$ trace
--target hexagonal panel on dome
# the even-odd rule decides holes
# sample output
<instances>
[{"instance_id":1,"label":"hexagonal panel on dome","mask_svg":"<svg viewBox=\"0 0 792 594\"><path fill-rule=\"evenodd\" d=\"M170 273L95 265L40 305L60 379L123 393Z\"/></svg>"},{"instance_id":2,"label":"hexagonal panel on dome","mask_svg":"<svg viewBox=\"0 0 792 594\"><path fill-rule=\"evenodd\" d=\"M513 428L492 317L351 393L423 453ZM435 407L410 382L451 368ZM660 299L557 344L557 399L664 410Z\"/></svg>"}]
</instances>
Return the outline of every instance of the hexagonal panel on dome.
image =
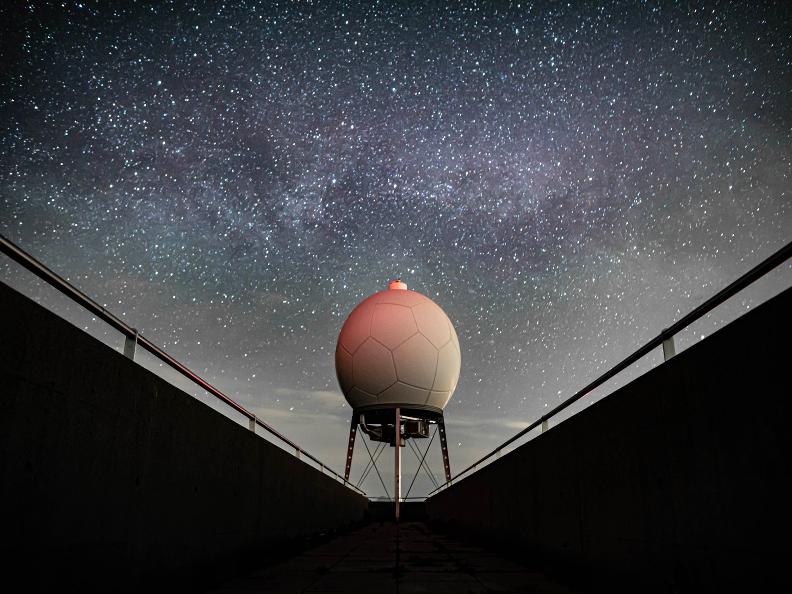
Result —
<instances>
[{"instance_id":1,"label":"hexagonal panel on dome","mask_svg":"<svg viewBox=\"0 0 792 594\"><path fill-rule=\"evenodd\" d=\"M418 326L418 329L435 347L440 348L450 340L451 336L449 326L446 315L437 305L430 301L428 301L411 308Z\"/></svg>"},{"instance_id":2,"label":"hexagonal panel on dome","mask_svg":"<svg viewBox=\"0 0 792 594\"><path fill-rule=\"evenodd\" d=\"M389 303L407 306L410 307L426 302L428 298L417 292L409 290L400 290L386 290L375 294L378 303Z\"/></svg>"},{"instance_id":3,"label":"hexagonal panel on dome","mask_svg":"<svg viewBox=\"0 0 792 594\"><path fill-rule=\"evenodd\" d=\"M461 350L459 346L458 336L452 323L447 319L448 324L450 333L451 335L451 341L456 345L457 349L461 356Z\"/></svg>"},{"instance_id":4,"label":"hexagonal panel on dome","mask_svg":"<svg viewBox=\"0 0 792 594\"><path fill-rule=\"evenodd\" d=\"M449 400L451 395L451 391L438 391L432 390L426 402L427 405L434 406L441 409L445 407Z\"/></svg>"},{"instance_id":5,"label":"hexagonal panel on dome","mask_svg":"<svg viewBox=\"0 0 792 594\"><path fill-rule=\"evenodd\" d=\"M433 383L437 364L438 351L422 334L416 334L403 343L393 351L393 357L396 367L397 376L400 381L421 388L431 389Z\"/></svg>"},{"instance_id":6,"label":"hexagonal panel on dome","mask_svg":"<svg viewBox=\"0 0 792 594\"><path fill-rule=\"evenodd\" d=\"M350 314L341 329L338 340L350 353L354 354L359 347L370 335L370 325L375 303L370 297L359 304Z\"/></svg>"},{"instance_id":7,"label":"hexagonal panel on dome","mask_svg":"<svg viewBox=\"0 0 792 594\"><path fill-rule=\"evenodd\" d=\"M458 380L460 370L461 362L458 350L453 341L449 341L439 352L437 368L437 372L434 380L433 389L440 391L452 391L455 387Z\"/></svg>"},{"instance_id":8,"label":"hexagonal panel on dome","mask_svg":"<svg viewBox=\"0 0 792 594\"><path fill-rule=\"evenodd\" d=\"M336 348L335 359L335 363L337 376L342 392L346 395L353 384L353 356L339 343Z\"/></svg>"},{"instance_id":9,"label":"hexagonal panel on dome","mask_svg":"<svg viewBox=\"0 0 792 594\"><path fill-rule=\"evenodd\" d=\"M368 393L355 386L349 392L346 396L346 399L353 408L369 405L376 403L376 396Z\"/></svg>"},{"instance_id":10,"label":"hexagonal panel on dome","mask_svg":"<svg viewBox=\"0 0 792 594\"><path fill-rule=\"evenodd\" d=\"M429 394L429 390L421 389L398 381L378 395L378 404L398 404L411 405L424 404Z\"/></svg>"},{"instance_id":11,"label":"hexagonal panel on dome","mask_svg":"<svg viewBox=\"0 0 792 594\"><path fill-rule=\"evenodd\" d=\"M375 305L371 325L370 335L390 349L394 349L407 339L418 331L410 308L395 304L379 303Z\"/></svg>"},{"instance_id":12,"label":"hexagonal panel on dome","mask_svg":"<svg viewBox=\"0 0 792 594\"><path fill-rule=\"evenodd\" d=\"M353 380L354 386L371 394L377 394L392 384L397 380L393 359L390 350L372 338L368 338L353 355Z\"/></svg>"}]
</instances>

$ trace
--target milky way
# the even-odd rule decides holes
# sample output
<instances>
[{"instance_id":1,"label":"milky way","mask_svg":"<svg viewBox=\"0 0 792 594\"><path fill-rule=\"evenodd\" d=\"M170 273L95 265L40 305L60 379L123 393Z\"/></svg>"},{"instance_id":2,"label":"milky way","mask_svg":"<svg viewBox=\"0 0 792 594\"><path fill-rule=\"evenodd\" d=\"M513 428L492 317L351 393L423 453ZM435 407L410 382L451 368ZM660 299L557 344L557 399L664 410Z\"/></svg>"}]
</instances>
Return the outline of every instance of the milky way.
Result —
<instances>
[{"instance_id":1,"label":"milky way","mask_svg":"<svg viewBox=\"0 0 792 594\"><path fill-rule=\"evenodd\" d=\"M337 467L344 454L348 414L334 376L333 351L342 320L357 302L398 276L439 303L457 327L464 371L447 413L453 464L460 468L593 378L792 238L792 14L784 3L679 6L669 3L430 3L270 3L231 2L196 8L174 3L69 3L56 9L34 2L0 9L4 71L0 91L0 230L178 358ZM792 282L792 269L786 266L679 339L681 349ZM96 328L5 260L3 280L53 307L115 346L119 338ZM659 354L632 370L635 374L661 362Z\"/></svg>"}]
</instances>

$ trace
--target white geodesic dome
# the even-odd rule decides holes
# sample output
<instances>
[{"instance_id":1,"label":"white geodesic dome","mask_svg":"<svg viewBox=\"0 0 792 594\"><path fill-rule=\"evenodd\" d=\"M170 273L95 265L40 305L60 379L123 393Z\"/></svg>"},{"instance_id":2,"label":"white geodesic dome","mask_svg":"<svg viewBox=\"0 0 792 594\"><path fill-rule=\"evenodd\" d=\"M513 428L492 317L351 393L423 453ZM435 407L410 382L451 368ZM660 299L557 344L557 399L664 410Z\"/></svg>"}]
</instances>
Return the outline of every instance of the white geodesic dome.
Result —
<instances>
[{"instance_id":1,"label":"white geodesic dome","mask_svg":"<svg viewBox=\"0 0 792 594\"><path fill-rule=\"evenodd\" d=\"M402 281L392 281L388 289L374 294L363 301L350 313L339 334L335 358L337 378L346 399L354 409L399 407L442 411L457 385L461 363L460 347L454 327L442 309L429 298L417 292L409 290Z\"/></svg>"}]
</instances>

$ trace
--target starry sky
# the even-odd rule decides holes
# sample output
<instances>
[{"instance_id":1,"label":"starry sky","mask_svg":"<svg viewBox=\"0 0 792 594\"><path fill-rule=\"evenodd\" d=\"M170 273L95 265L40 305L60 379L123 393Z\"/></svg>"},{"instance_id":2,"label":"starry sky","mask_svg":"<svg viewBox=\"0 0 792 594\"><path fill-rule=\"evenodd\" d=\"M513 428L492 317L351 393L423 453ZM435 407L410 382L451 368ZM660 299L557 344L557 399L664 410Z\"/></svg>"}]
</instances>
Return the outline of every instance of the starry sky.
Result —
<instances>
[{"instance_id":1,"label":"starry sky","mask_svg":"<svg viewBox=\"0 0 792 594\"><path fill-rule=\"evenodd\" d=\"M355 304L397 276L444 307L458 332L462 354L461 382L446 412L453 468L459 470L591 380L742 273L792 239L792 13L783 2L705 3L639 2L206 2L85 2L9 2L0 7L0 231L206 378L337 469L342 469L350 412L336 384L333 356L338 329ZM792 283L792 268L787 264L676 338L679 351ZM1 278L118 349L121 340L3 258ZM572 413L663 360L656 352L575 408ZM432 482L422 475L412 494L425 494ZM370 476L363 488L381 495L378 479ZM436 474L443 472L438 453L428 457ZM365 452L361 447L352 478L359 476Z\"/></svg>"}]
</instances>

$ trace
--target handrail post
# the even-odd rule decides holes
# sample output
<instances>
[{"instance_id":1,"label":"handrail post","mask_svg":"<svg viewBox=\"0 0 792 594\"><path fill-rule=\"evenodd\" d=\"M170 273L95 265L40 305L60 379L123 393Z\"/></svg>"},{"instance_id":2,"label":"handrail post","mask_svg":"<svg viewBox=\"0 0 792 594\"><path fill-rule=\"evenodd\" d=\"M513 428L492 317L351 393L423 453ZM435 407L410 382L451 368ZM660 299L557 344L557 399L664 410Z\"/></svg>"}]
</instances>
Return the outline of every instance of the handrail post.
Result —
<instances>
[{"instance_id":1,"label":"handrail post","mask_svg":"<svg viewBox=\"0 0 792 594\"><path fill-rule=\"evenodd\" d=\"M135 334L131 337L125 334L124 347L123 352L124 356L134 361L135 357L137 342L139 333L137 329L133 329Z\"/></svg>"},{"instance_id":2,"label":"handrail post","mask_svg":"<svg viewBox=\"0 0 792 594\"><path fill-rule=\"evenodd\" d=\"M254 415L249 418L249 430L255 433L257 419L256 419L255 415Z\"/></svg>"},{"instance_id":3,"label":"handrail post","mask_svg":"<svg viewBox=\"0 0 792 594\"><path fill-rule=\"evenodd\" d=\"M549 419L543 419L541 423L541 433L542 433L546 432L549 428Z\"/></svg>"},{"instance_id":4,"label":"handrail post","mask_svg":"<svg viewBox=\"0 0 792 594\"><path fill-rule=\"evenodd\" d=\"M675 350L674 336L668 332L668 330L664 329L661 334L663 340L662 343L664 357L664 361L668 361L670 358L674 357L676 353Z\"/></svg>"}]
</instances>

